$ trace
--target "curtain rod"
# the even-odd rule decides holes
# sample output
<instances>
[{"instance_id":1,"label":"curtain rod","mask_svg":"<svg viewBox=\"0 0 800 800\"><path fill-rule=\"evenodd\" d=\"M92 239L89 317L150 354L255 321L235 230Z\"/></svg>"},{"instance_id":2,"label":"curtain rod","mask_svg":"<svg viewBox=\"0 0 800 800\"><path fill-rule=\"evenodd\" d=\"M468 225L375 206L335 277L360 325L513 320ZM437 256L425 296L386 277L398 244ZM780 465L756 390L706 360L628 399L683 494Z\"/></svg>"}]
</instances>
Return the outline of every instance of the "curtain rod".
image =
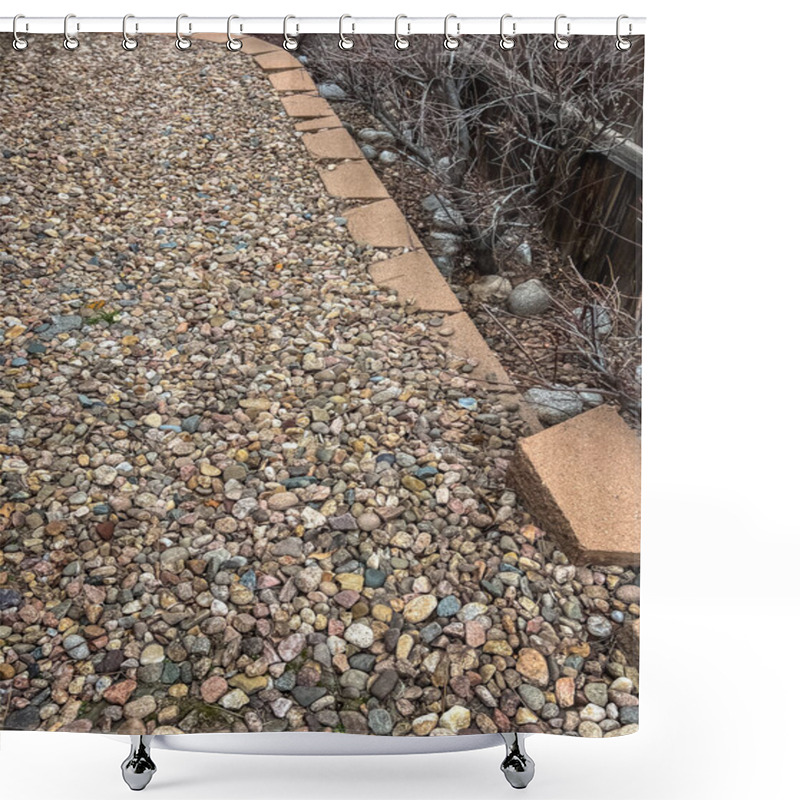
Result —
<instances>
[{"instance_id":1,"label":"curtain rod","mask_svg":"<svg viewBox=\"0 0 800 800\"><path fill-rule=\"evenodd\" d=\"M429 34L444 34L446 26L453 35L498 34L501 26L500 17L460 17L452 14L446 24L444 17L365 17L346 15L342 17L233 17L230 32L235 36L254 34L334 34L395 34L397 25L402 35ZM558 15L558 30L564 35L616 35L619 30L617 17L573 17ZM120 33L123 28L122 17L90 17L70 15L68 22L69 33L74 35L89 33ZM556 22L554 17L515 17L505 14L504 29L510 35L554 33ZM65 34L65 17L21 17L17 19L16 29L19 34ZM129 34L174 33L177 24L174 17L144 17L129 16L126 27ZM229 17L200 17L182 14L181 29L184 36L196 33L227 33ZM640 35L645 33L645 17L622 17L621 22L623 36ZM0 32L13 32L14 17L0 17Z\"/></svg>"}]
</instances>

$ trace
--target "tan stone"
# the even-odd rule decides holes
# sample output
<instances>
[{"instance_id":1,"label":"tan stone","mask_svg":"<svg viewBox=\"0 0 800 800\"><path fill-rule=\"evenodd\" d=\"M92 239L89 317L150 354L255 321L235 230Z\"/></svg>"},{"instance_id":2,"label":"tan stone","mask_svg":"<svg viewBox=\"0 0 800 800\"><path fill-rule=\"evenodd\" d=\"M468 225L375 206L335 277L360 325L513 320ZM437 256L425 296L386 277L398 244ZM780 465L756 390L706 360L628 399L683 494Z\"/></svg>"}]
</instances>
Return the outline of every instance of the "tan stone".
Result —
<instances>
[{"instance_id":1,"label":"tan stone","mask_svg":"<svg viewBox=\"0 0 800 800\"><path fill-rule=\"evenodd\" d=\"M438 602L436 597L432 595L422 595L414 598L407 604L403 612L406 620L413 623L418 623L424 621L432 614L436 607Z\"/></svg>"},{"instance_id":2,"label":"tan stone","mask_svg":"<svg viewBox=\"0 0 800 800\"><path fill-rule=\"evenodd\" d=\"M335 128L312 133L307 133L303 135L302 139L310 155L317 159L362 159L363 155L359 147L347 131L343 128Z\"/></svg>"},{"instance_id":3,"label":"tan stone","mask_svg":"<svg viewBox=\"0 0 800 800\"><path fill-rule=\"evenodd\" d=\"M388 192L371 167L365 160L347 161L330 168L326 167L317 167L328 194L334 197L353 199L363 199L387 197Z\"/></svg>"},{"instance_id":4,"label":"tan stone","mask_svg":"<svg viewBox=\"0 0 800 800\"><path fill-rule=\"evenodd\" d=\"M354 573L341 573L336 576L336 578L342 590L350 590L358 592L362 591L364 584L364 576Z\"/></svg>"},{"instance_id":5,"label":"tan stone","mask_svg":"<svg viewBox=\"0 0 800 800\"><path fill-rule=\"evenodd\" d=\"M295 125L295 130L299 132L317 131L332 128L337 128L342 127L340 119L335 115L321 117L308 119L304 119Z\"/></svg>"},{"instance_id":6,"label":"tan stone","mask_svg":"<svg viewBox=\"0 0 800 800\"><path fill-rule=\"evenodd\" d=\"M250 677L241 673L230 678L228 682L230 685L243 691L249 695L267 687L269 680L267 676L260 676Z\"/></svg>"},{"instance_id":7,"label":"tan stone","mask_svg":"<svg viewBox=\"0 0 800 800\"><path fill-rule=\"evenodd\" d=\"M400 302L413 301L421 311L462 312L462 306L442 275L425 250L416 250L397 257L373 263L369 267L370 275L378 286L396 290Z\"/></svg>"},{"instance_id":8,"label":"tan stone","mask_svg":"<svg viewBox=\"0 0 800 800\"><path fill-rule=\"evenodd\" d=\"M334 113L327 101L323 98L318 96L306 94L295 94L281 97L281 101L287 114L292 117L303 118L309 118L333 116Z\"/></svg>"},{"instance_id":9,"label":"tan stone","mask_svg":"<svg viewBox=\"0 0 800 800\"><path fill-rule=\"evenodd\" d=\"M439 720L438 715L434 713L430 713L416 718L412 721L412 729L415 735L420 736L427 736L435 727L436 729Z\"/></svg>"},{"instance_id":10,"label":"tan stone","mask_svg":"<svg viewBox=\"0 0 800 800\"><path fill-rule=\"evenodd\" d=\"M421 248L421 244L413 229L394 201L387 199L353 209L346 213L348 230L357 244L367 244L377 247L407 247L413 249Z\"/></svg>"},{"instance_id":11,"label":"tan stone","mask_svg":"<svg viewBox=\"0 0 800 800\"><path fill-rule=\"evenodd\" d=\"M471 719L471 712L465 706L455 705L442 714L439 721L439 726L446 729L457 733L459 731L470 727Z\"/></svg>"},{"instance_id":12,"label":"tan stone","mask_svg":"<svg viewBox=\"0 0 800 800\"><path fill-rule=\"evenodd\" d=\"M519 441L516 453L507 473L507 482L517 488L535 523L558 540L561 547L575 564L638 565L640 553L640 535L641 447L639 438L612 407L603 405Z\"/></svg>"},{"instance_id":13,"label":"tan stone","mask_svg":"<svg viewBox=\"0 0 800 800\"><path fill-rule=\"evenodd\" d=\"M556 681L555 688L555 692L558 705L563 708L568 708L574 705L575 691L575 680L571 677L561 677Z\"/></svg>"},{"instance_id":14,"label":"tan stone","mask_svg":"<svg viewBox=\"0 0 800 800\"><path fill-rule=\"evenodd\" d=\"M269 73L268 77L273 86L276 91L287 92L314 91L317 88L307 71L303 69L292 69L279 72Z\"/></svg>"},{"instance_id":15,"label":"tan stone","mask_svg":"<svg viewBox=\"0 0 800 800\"><path fill-rule=\"evenodd\" d=\"M302 66L296 58L287 51L282 49L278 50L266 52L259 55L255 56L254 60L260 67L266 71L273 72L302 68Z\"/></svg>"},{"instance_id":16,"label":"tan stone","mask_svg":"<svg viewBox=\"0 0 800 800\"><path fill-rule=\"evenodd\" d=\"M404 633L398 639L395 651L396 657L399 659L407 659L414 645L414 638L408 634Z\"/></svg>"},{"instance_id":17,"label":"tan stone","mask_svg":"<svg viewBox=\"0 0 800 800\"><path fill-rule=\"evenodd\" d=\"M540 688L544 688L548 686L549 680L549 672L547 662L543 655L533 648L525 648L520 650L516 660L516 670L526 679L532 684Z\"/></svg>"}]
</instances>

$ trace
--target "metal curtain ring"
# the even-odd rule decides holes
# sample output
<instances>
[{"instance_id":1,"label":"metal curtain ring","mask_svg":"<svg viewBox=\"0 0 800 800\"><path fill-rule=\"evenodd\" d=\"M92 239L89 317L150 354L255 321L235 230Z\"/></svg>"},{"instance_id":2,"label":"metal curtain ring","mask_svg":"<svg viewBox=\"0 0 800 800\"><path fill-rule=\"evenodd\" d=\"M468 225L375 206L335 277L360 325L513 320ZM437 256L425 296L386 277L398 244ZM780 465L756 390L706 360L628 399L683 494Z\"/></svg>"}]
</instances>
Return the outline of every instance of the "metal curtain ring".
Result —
<instances>
[{"instance_id":1,"label":"metal curtain ring","mask_svg":"<svg viewBox=\"0 0 800 800\"><path fill-rule=\"evenodd\" d=\"M290 36L288 32L288 24L290 20L294 20L297 18L291 15L284 16L283 31L284 39L283 44L284 50L291 51L298 49L298 41L294 36ZM299 25L295 24L295 37L299 32Z\"/></svg>"},{"instance_id":2,"label":"metal curtain ring","mask_svg":"<svg viewBox=\"0 0 800 800\"><path fill-rule=\"evenodd\" d=\"M617 39L616 44L616 48L620 51L624 52L630 49L632 45L631 41L621 35L621 21L629 19L627 15L621 15L617 18L616 27L616 35ZM632 31L632 25L629 21L628 26L628 35L631 35Z\"/></svg>"},{"instance_id":3,"label":"metal curtain ring","mask_svg":"<svg viewBox=\"0 0 800 800\"><path fill-rule=\"evenodd\" d=\"M354 41L345 36L343 30L344 21L352 18L350 15L346 14L340 17L339 24L339 47L343 50L351 50L354 46ZM355 24L351 22L351 32L355 32Z\"/></svg>"},{"instance_id":4,"label":"metal curtain ring","mask_svg":"<svg viewBox=\"0 0 800 800\"><path fill-rule=\"evenodd\" d=\"M444 38L443 45L446 49L451 51L457 49L460 44L459 38L460 32L460 22L456 21L456 31L455 35L449 34L449 21L458 17L454 14L449 14L445 17L444 24Z\"/></svg>"},{"instance_id":5,"label":"metal curtain ring","mask_svg":"<svg viewBox=\"0 0 800 800\"><path fill-rule=\"evenodd\" d=\"M180 29L181 20L189 17L187 14L179 14L176 19L176 37L175 46L180 51L187 51L192 45L191 39L183 36ZM191 35L192 26L190 21L189 26L189 35Z\"/></svg>"},{"instance_id":6,"label":"metal curtain ring","mask_svg":"<svg viewBox=\"0 0 800 800\"><path fill-rule=\"evenodd\" d=\"M26 38L22 37L18 32L17 29L18 20L25 19L24 15L19 14L14 16L12 26L12 32L13 36L12 45L15 50L20 51L24 50L28 47L29 43ZM28 24L26 21L25 26L25 31L28 32Z\"/></svg>"},{"instance_id":7,"label":"metal curtain ring","mask_svg":"<svg viewBox=\"0 0 800 800\"><path fill-rule=\"evenodd\" d=\"M231 25L233 20L240 18L235 15L228 16L227 27L227 41L226 46L229 51L234 52L241 50L243 46L241 39L235 39L232 34Z\"/></svg>"},{"instance_id":8,"label":"metal curtain ring","mask_svg":"<svg viewBox=\"0 0 800 800\"><path fill-rule=\"evenodd\" d=\"M504 24L505 26L505 20L513 18L511 14L504 14L500 20L500 40L499 45L502 50L510 50L515 46L515 42L514 38L516 34L516 23L512 21L512 30L511 34L505 33Z\"/></svg>"},{"instance_id":9,"label":"metal curtain ring","mask_svg":"<svg viewBox=\"0 0 800 800\"><path fill-rule=\"evenodd\" d=\"M80 45L80 41L76 37L69 33L68 25L70 19L73 19L77 16L74 14L67 14L64 19L64 45L65 49L72 51L76 50ZM80 31L79 23L76 23L76 31Z\"/></svg>"},{"instance_id":10,"label":"metal curtain ring","mask_svg":"<svg viewBox=\"0 0 800 800\"><path fill-rule=\"evenodd\" d=\"M401 19L407 19L407 15L398 15L395 19L395 39L394 46L399 51L407 49L410 45L410 43L407 37L410 33L410 23L407 23L407 34L402 36L399 32L399 24Z\"/></svg>"},{"instance_id":11,"label":"metal curtain ring","mask_svg":"<svg viewBox=\"0 0 800 800\"><path fill-rule=\"evenodd\" d=\"M127 33L127 23L129 19L134 19L134 15L128 14L123 17L122 28L122 34L123 38L122 43L122 47L127 51L135 50L138 46L138 41ZM138 30L138 23L135 23L135 30Z\"/></svg>"},{"instance_id":12,"label":"metal curtain ring","mask_svg":"<svg viewBox=\"0 0 800 800\"><path fill-rule=\"evenodd\" d=\"M560 14L555 17L554 28L554 48L560 51L566 50L569 45L569 42L567 38L559 32L559 20L568 18L564 14ZM567 37L570 33L571 25L568 20L566 27Z\"/></svg>"}]
</instances>

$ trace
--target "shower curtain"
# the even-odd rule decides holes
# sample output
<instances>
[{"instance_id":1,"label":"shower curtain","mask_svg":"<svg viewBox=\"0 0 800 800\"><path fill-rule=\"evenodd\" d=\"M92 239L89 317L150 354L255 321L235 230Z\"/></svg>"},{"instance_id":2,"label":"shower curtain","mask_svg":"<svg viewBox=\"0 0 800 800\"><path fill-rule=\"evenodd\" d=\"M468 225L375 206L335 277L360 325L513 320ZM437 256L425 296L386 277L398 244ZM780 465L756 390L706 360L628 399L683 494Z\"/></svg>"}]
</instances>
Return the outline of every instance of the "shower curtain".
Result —
<instances>
[{"instance_id":1,"label":"shower curtain","mask_svg":"<svg viewBox=\"0 0 800 800\"><path fill-rule=\"evenodd\" d=\"M163 734L227 731L315 731L417 737L515 731L601 738L638 730L639 554L639 437L641 414L641 116L644 41L617 50L614 37L571 37L563 49L546 36L520 36L505 50L494 35L465 37L450 51L434 36L414 36L404 51L389 37L357 37L351 50L340 49L337 37L307 36L289 53L277 37L248 37L239 53L209 35L180 52L167 37L147 36L127 52L117 36L97 34L68 52L57 37L37 36L23 52L0 43L0 231L0 729Z\"/></svg>"}]
</instances>

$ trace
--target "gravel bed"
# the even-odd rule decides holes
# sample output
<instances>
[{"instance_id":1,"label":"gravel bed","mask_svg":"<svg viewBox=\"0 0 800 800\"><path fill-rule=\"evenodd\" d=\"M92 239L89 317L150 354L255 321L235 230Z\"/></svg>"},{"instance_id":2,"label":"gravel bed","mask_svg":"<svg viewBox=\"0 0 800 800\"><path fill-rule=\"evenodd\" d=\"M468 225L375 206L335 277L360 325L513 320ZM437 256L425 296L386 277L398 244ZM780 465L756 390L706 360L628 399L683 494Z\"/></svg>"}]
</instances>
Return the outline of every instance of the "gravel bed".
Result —
<instances>
[{"instance_id":1,"label":"gravel bed","mask_svg":"<svg viewBox=\"0 0 800 800\"><path fill-rule=\"evenodd\" d=\"M201 41L179 54L169 39L147 38L133 54L122 51L118 36L91 35L74 54L65 52L58 37L38 37L24 55L0 42L0 80L4 101L0 149L0 728L137 733L310 730L417 736L517 730L596 737L633 732L638 719L638 672L616 644L624 625L639 615L638 574L619 568L575 568L531 522L503 480L521 424L515 412L469 380L471 364L448 357L435 331L442 318L408 310L369 280L368 264L392 254L356 248L283 109L253 59Z\"/></svg>"}]
</instances>

